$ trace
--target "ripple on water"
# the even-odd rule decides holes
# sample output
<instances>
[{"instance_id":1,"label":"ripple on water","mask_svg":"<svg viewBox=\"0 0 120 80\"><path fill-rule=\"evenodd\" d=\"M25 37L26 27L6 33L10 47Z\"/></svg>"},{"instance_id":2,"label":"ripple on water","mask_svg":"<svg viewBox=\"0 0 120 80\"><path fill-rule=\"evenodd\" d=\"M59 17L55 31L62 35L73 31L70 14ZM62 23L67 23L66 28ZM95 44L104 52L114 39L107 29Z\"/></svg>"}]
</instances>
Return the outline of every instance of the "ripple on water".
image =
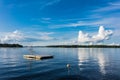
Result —
<instances>
[{"instance_id":1,"label":"ripple on water","mask_svg":"<svg viewBox=\"0 0 120 80\"><path fill-rule=\"evenodd\" d=\"M48 70L42 72L35 72L34 74L32 71L30 74L27 74L27 75L21 75L16 77L11 77L11 78L9 78L9 80L30 80L31 78L32 80L45 80L48 79L49 80L49 79L54 79L55 78L55 76L57 76L59 75L62 74L61 72L63 72L64 73L66 71L65 68L55 69L53 70L48 69ZM54 78L53 75L54 75ZM60 73L59 72L60 72Z\"/></svg>"}]
</instances>

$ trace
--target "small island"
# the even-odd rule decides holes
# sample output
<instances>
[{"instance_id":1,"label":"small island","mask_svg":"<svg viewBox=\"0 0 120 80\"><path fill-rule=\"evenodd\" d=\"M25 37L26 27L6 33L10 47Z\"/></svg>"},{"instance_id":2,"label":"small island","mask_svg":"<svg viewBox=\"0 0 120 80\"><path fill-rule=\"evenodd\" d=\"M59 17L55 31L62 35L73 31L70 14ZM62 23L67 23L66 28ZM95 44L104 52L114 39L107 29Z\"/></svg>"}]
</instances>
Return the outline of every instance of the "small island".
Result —
<instances>
[{"instance_id":1,"label":"small island","mask_svg":"<svg viewBox=\"0 0 120 80\"><path fill-rule=\"evenodd\" d=\"M120 48L120 45L50 45L45 47L55 47L68 48Z\"/></svg>"},{"instance_id":2,"label":"small island","mask_svg":"<svg viewBox=\"0 0 120 80\"><path fill-rule=\"evenodd\" d=\"M24 47L22 45L18 44L10 44L4 43L6 44L0 44L0 47Z\"/></svg>"}]
</instances>

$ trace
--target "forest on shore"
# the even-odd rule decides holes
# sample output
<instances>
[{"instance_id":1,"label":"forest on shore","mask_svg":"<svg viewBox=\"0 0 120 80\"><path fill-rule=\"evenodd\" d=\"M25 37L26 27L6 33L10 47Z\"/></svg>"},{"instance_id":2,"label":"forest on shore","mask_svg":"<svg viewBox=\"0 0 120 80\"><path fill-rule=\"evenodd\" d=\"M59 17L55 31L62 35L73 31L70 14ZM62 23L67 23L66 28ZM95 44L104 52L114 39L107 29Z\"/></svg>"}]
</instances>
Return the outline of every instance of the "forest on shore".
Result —
<instances>
[{"instance_id":1,"label":"forest on shore","mask_svg":"<svg viewBox=\"0 0 120 80\"><path fill-rule=\"evenodd\" d=\"M120 45L50 45L45 47L56 47L69 48L120 48Z\"/></svg>"},{"instance_id":2,"label":"forest on shore","mask_svg":"<svg viewBox=\"0 0 120 80\"><path fill-rule=\"evenodd\" d=\"M24 47L22 45L18 44L10 44L4 43L6 44L0 44L0 47Z\"/></svg>"}]
</instances>

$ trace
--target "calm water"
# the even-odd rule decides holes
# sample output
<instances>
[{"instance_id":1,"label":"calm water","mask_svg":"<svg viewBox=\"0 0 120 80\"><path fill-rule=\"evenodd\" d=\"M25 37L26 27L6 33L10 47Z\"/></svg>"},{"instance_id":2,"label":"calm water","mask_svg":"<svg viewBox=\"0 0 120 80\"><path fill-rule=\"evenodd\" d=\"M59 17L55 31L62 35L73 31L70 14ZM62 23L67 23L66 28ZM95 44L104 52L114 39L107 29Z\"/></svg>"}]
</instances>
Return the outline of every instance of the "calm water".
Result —
<instances>
[{"instance_id":1,"label":"calm water","mask_svg":"<svg viewBox=\"0 0 120 80\"><path fill-rule=\"evenodd\" d=\"M26 48L0 48L0 80L120 80L120 50L119 48L115 49L117 48L34 48L32 49L36 52L33 54L45 54L54 55L54 57L53 59L41 60L30 60L23 58L23 55L28 54L29 54L29 50ZM69 69L65 66L69 63L71 66Z\"/></svg>"}]
</instances>

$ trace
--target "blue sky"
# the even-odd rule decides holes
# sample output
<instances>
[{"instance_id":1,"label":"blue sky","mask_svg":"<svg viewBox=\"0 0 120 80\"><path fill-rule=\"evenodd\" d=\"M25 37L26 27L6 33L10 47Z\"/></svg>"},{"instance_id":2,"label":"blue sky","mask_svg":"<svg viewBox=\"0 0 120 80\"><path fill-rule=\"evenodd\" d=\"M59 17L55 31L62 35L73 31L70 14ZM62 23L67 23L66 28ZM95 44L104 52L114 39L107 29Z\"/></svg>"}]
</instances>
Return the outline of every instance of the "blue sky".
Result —
<instances>
[{"instance_id":1,"label":"blue sky","mask_svg":"<svg viewBox=\"0 0 120 80\"><path fill-rule=\"evenodd\" d=\"M0 38L4 38L7 39L11 36L8 37L8 35L14 34L14 32L17 36L16 31L17 32L21 33L18 36L23 35L20 38L19 42L24 45L42 45L61 44L74 44L75 41L77 41L78 35L78 33L80 30L87 33L91 35L95 34L98 32L99 26L103 25L105 29L112 30L113 34L109 40L105 40L103 44L112 44L110 43L120 44L120 33L119 35L120 29L120 0L0 0ZM9 39L8 41L13 41Z\"/></svg>"}]
</instances>

